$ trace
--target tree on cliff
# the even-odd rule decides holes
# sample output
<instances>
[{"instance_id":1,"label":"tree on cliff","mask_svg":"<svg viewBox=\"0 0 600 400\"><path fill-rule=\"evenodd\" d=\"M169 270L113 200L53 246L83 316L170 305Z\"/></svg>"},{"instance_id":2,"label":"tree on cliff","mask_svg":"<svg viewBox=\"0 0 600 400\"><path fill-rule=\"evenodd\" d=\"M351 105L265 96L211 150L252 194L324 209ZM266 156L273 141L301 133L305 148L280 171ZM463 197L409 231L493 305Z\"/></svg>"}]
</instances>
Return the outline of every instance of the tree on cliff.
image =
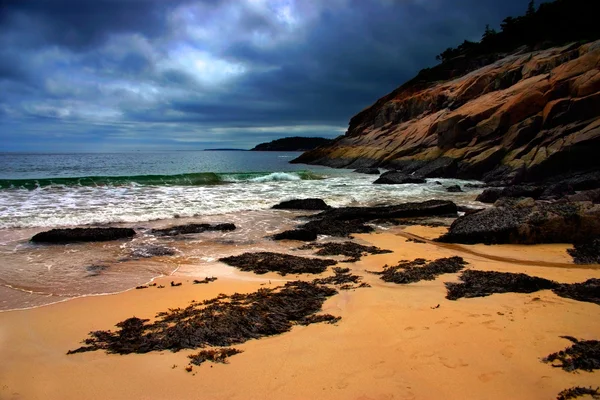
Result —
<instances>
[{"instance_id":1,"label":"tree on cliff","mask_svg":"<svg viewBox=\"0 0 600 400\"><path fill-rule=\"evenodd\" d=\"M581 41L590 41L600 37L600 26L597 22L596 13L597 2L588 0L557 0L553 2L543 3L536 9L535 0L530 0L525 15L516 17L507 17L502 21L500 32L495 32L488 24L480 42L471 42L467 41L455 48L449 48L436 57L441 63L447 63L459 57L471 59L497 53L510 52L522 46L535 47L546 47Z\"/></svg>"}]
</instances>

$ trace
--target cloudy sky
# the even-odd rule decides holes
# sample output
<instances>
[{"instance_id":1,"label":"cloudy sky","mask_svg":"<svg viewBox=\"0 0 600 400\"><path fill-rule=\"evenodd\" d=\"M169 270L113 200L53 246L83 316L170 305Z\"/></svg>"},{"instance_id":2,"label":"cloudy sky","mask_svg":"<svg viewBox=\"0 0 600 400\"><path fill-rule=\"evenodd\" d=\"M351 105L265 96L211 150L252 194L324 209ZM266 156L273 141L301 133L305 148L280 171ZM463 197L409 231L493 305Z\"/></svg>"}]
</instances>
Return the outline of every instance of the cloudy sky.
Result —
<instances>
[{"instance_id":1,"label":"cloudy sky","mask_svg":"<svg viewBox=\"0 0 600 400\"><path fill-rule=\"evenodd\" d=\"M344 133L350 117L416 74L422 68L435 64L435 55L465 39L478 40L487 22L496 27L505 16L524 13L528 0L79 0L0 0L0 151L114 151L211 148L220 147L248 148L258 143L288 135L334 137Z\"/></svg>"}]
</instances>

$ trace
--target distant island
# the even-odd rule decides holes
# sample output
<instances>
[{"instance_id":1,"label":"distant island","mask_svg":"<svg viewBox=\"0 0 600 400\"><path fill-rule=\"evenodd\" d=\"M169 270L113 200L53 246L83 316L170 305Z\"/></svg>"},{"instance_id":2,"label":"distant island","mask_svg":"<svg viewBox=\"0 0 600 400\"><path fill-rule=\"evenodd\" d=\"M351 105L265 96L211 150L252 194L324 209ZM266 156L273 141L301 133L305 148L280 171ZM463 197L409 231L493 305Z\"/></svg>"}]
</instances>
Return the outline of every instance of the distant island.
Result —
<instances>
[{"instance_id":1,"label":"distant island","mask_svg":"<svg viewBox=\"0 0 600 400\"><path fill-rule=\"evenodd\" d=\"M329 139L316 137L289 137L275 140L267 143L263 143L258 145L249 151L305 151L312 150L323 145L329 144L333 139Z\"/></svg>"}]
</instances>

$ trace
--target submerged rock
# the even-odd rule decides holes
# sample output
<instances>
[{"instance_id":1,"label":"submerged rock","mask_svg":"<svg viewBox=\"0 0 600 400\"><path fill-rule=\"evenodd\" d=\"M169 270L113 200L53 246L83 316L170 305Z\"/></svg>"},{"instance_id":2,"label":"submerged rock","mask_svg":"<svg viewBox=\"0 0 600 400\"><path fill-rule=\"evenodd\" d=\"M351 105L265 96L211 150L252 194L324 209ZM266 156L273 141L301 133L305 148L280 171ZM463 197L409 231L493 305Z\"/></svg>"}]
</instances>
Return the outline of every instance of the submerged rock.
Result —
<instances>
[{"instance_id":1,"label":"submerged rock","mask_svg":"<svg viewBox=\"0 0 600 400\"><path fill-rule=\"evenodd\" d=\"M424 177L408 175L404 173L396 171L388 171L380 176L373 184L419 184L427 182Z\"/></svg>"},{"instance_id":2,"label":"submerged rock","mask_svg":"<svg viewBox=\"0 0 600 400\"><path fill-rule=\"evenodd\" d=\"M503 188L489 188L484 190L476 199L478 201L491 204L502 198L513 198L528 197L536 199L542 195L544 188L535 186L521 186L517 185Z\"/></svg>"},{"instance_id":3,"label":"submerged rock","mask_svg":"<svg viewBox=\"0 0 600 400\"><path fill-rule=\"evenodd\" d=\"M176 250L172 248L156 245L149 245L133 249L132 254L133 257L142 258L150 258L156 256L171 256L176 254Z\"/></svg>"},{"instance_id":4,"label":"submerged rock","mask_svg":"<svg viewBox=\"0 0 600 400\"><path fill-rule=\"evenodd\" d=\"M296 199L282 202L272 207L274 209L279 209L302 210L326 210L331 208L322 199L314 198L309 198L307 199Z\"/></svg>"},{"instance_id":5,"label":"submerged rock","mask_svg":"<svg viewBox=\"0 0 600 400\"><path fill-rule=\"evenodd\" d=\"M201 233L207 231L232 231L236 229L235 225L231 223L225 223L216 225L206 224L190 224L175 226L167 228L159 229L152 229L151 233L158 236L175 236L183 234L190 234Z\"/></svg>"},{"instance_id":6,"label":"submerged rock","mask_svg":"<svg viewBox=\"0 0 600 400\"><path fill-rule=\"evenodd\" d=\"M276 272L283 276L290 274L300 274L305 273L318 274L324 272L328 266L337 264L337 261L326 259L308 258L285 254L266 252L258 252L254 253L245 253L240 255L221 258L220 261L244 271L249 271L258 274L264 274L268 272Z\"/></svg>"},{"instance_id":7,"label":"submerged rock","mask_svg":"<svg viewBox=\"0 0 600 400\"><path fill-rule=\"evenodd\" d=\"M317 239L317 233L311 230L305 229L293 229L295 230L290 230L279 233L272 236L273 239L278 241L281 240L290 240L305 241L309 242Z\"/></svg>"},{"instance_id":8,"label":"submerged rock","mask_svg":"<svg viewBox=\"0 0 600 400\"><path fill-rule=\"evenodd\" d=\"M452 223L448 233L437 239L441 242L471 244L479 243L494 244L526 244L549 243L570 243L582 241L590 237L600 235L600 206L587 203L563 202L552 203L534 202L515 202L505 201L503 205L460 217Z\"/></svg>"},{"instance_id":9,"label":"submerged rock","mask_svg":"<svg viewBox=\"0 0 600 400\"><path fill-rule=\"evenodd\" d=\"M30 240L37 243L67 243L84 242L109 241L132 237L135 236L135 231L130 228L73 228L69 229L54 229L36 234Z\"/></svg>"}]
</instances>

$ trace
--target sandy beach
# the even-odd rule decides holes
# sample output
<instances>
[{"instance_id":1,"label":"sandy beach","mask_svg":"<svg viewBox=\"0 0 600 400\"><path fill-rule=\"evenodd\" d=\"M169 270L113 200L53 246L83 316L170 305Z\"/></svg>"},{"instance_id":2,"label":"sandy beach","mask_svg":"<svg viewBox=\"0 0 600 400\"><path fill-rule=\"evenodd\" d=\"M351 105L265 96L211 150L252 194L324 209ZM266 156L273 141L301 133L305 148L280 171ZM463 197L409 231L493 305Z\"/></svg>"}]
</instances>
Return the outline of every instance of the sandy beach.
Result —
<instances>
[{"instance_id":1,"label":"sandy beach","mask_svg":"<svg viewBox=\"0 0 600 400\"><path fill-rule=\"evenodd\" d=\"M381 271L383 266L421 257L429 260L459 255L468 262L467 268L487 271L520 272L565 283L581 282L591 278L600 278L600 266L576 266L566 254L567 245L514 246L446 245L431 242L419 243L406 241L412 237L434 239L447 228L414 227L395 227L384 232L356 235L356 242L394 251L390 254L370 255L357 262L340 264L363 278L371 287L341 292L325 301L323 312L342 317L338 323L296 326L288 333L247 342L235 347L244 352L230 358L229 364L205 363L186 373L189 351L123 355L107 354L100 351L67 355L68 350L77 348L91 330L114 329L114 324L129 317L152 318L158 312L215 297L219 294L248 293L263 287L274 287L281 284L283 278L273 273L257 276L249 272L230 273L207 285L192 285L193 277L176 275L157 279L164 289L153 287L111 295L80 298L34 309L0 313L0 399L373 399L552 399L563 389L574 386L597 386L597 373L570 373L541 362L542 358L572 344L559 336L567 335L583 339L597 339L600 335L598 305L559 297L550 291L522 294L510 293L454 301L446 300L444 282L456 281L458 274L445 274L435 280L403 285L386 283L366 271ZM288 276L286 280L312 280L314 276ZM170 281L182 282L182 286L171 288Z\"/></svg>"}]
</instances>

